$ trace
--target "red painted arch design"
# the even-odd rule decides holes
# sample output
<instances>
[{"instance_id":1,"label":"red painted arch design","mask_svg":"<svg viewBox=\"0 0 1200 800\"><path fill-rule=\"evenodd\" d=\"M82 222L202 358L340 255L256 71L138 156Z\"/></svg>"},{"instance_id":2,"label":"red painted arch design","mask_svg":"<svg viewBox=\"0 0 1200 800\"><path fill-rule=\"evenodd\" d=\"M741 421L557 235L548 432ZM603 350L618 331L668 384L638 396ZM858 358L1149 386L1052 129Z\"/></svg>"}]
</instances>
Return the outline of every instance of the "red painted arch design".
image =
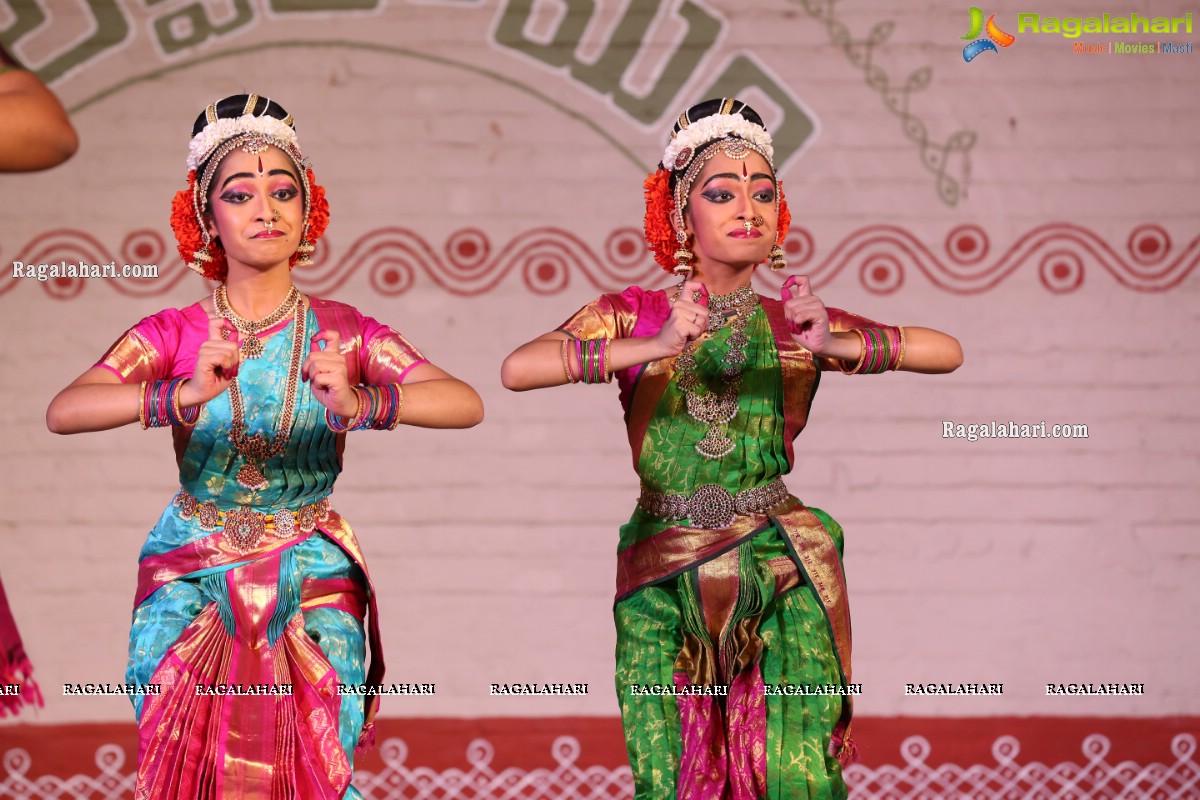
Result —
<instances>
[{"instance_id":1,"label":"red painted arch design","mask_svg":"<svg viewBox=\"0 0 1200 800\"><path fill-rule=\"evenodd\" d=\"M853 231L820 257L811 231L795 226L785 246L790 272L807 272L814 286L830 285L845 275L854 275L866 290L884 296L925 281L951 294L972 295L989 291L1022 269L1035 269L1042 286L1054 295L1075 292L1087 276L1107 274L1128 290L1161 293L1177 286L1200 265L1200 233L1178 249L1162 225L1140 224L1116 247L1087 227L1057 221L1032 228L996 254L987 232L973 224L952 228L938 247L902 227L886 224L868 225ZM304 291L329 295L361 273L376 293L386 296L404 295L420 282L431 282L452 296L483 296L506 282L519 280L532 295L556 295L580 278L601 291L616 291L630 284L667 285L672 280L650 260L640 229L618 227L597 248L564 228L531 228L498 247L482 229L464 228L451 233L439 248L414 231L403 227L383 227L365 233L340 254L326 239L318 247L314 265L296 272L296 282ZM52 299L67 301L82 295L88 283L102 283L121 294L138 298L165 294L192 275L177 258L175 246L156 231L142 228L127 234L114 252L89 233L74 229L56 229L40 233L12 254L26 264L73 262L160 265L159 278L101 280L78 278L16 279L0 282L0 296L28 283L41 287Z\"/></svg>"}]
</instances>

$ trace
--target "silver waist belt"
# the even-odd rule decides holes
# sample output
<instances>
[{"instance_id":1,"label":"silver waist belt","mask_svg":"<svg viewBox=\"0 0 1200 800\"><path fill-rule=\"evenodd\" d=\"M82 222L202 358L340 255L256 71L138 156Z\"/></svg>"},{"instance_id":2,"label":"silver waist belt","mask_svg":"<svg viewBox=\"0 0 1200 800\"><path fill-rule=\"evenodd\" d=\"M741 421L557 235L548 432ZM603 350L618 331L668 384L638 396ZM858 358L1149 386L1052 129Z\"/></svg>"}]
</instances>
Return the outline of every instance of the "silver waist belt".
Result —
<instances>
[{"instance_id":1,"label":"silver waist belt","mask_svg":"<svg viewBox=\"0 0 1200 800\"><path fill-rule=\"evenodd\" d=\"M711 529L730 527L738 516L765 512L784 501L790 496L783 480L778 478L765 485L733 493L716 484L709 484L698 487L691 495L661 493L642 485L638 505L651 515L672 519L688 519L694 527Z\"/></svg>"}]
</instances>

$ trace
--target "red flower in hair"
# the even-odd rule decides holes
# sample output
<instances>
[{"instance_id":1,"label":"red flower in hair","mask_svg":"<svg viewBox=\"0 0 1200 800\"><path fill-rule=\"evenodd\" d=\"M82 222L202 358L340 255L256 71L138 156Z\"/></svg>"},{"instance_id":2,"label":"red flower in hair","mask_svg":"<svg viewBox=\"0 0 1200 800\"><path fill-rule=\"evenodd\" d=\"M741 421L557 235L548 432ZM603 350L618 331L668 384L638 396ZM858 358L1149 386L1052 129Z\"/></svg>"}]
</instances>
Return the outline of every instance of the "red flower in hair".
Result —
<instances>
[{"instance_id":1,"label":"red flower in hair","mask_svg":"<svg viewBox=\"0 0 1200 800\"><path fill-rule=\"evenodd\" d=\"M670 220L674 210L674 202L670 188L670 171L660 167L654 172L649 174L644 182L644 190L646 210L644 220L645 237L654 255L655 261L668 272L673 272L675 265L674 253L678 248L675 232Z\"/></svg>"},{"instance_id":2,"label":"red flower in hair","mask_svg":"<svg viewBox=\"0 0 1200 800\"><path fill-rule=\"evenodd\" d=\"M782 245L789 231L792 217L785 197L783 191L782 180L777 180L777 190L779 197L779 207L778 214L777 235L776 242Z\"/></svg>"}]
</instances>

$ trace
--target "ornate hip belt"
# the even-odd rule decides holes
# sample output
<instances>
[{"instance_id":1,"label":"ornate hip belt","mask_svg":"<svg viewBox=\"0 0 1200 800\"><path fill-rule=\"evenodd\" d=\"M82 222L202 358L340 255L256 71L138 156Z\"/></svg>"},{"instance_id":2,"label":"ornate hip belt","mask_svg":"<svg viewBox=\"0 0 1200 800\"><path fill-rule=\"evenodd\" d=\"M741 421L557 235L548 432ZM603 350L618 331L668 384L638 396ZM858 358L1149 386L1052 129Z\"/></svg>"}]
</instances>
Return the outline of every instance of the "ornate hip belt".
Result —
<instances>
[{"instance_id":1,"label":"ornate hip belt","mask_svg":"<svg viewBox=\"0 0 1200 800\"><path fill-rule=\"evenodd\" d=\"M790 496L782 479L776 479L762 486L733 493L716 484L709 484L698 487L691 495L661 493L650 489L643 484L638 503L641 508L652 515L673 519L688 519L694 527L710 529L730 527L737 516L764 512L786 500Z\"/></svg>"},{"instance_id":2,"label":"ornate hip belt","mask_svg":"<svg viewBox=\"0 0 1200 800\"><path fill-rule=\"evenodd\" d=\"M302 534L308 534L315 530L317 522L329 513L330 505L327 496L316 503L302 506L297 509L279 509L271 513L264 513L240 506L223 512L213 501L202 502L182 489L173 499L173 505L179 508L179 518L186 520L195 517L201 529L211 532L221 528L226 539L235 551L244 554L254 549L269 532L279 539L288 540Z\"/></svg>"}]
</instances>

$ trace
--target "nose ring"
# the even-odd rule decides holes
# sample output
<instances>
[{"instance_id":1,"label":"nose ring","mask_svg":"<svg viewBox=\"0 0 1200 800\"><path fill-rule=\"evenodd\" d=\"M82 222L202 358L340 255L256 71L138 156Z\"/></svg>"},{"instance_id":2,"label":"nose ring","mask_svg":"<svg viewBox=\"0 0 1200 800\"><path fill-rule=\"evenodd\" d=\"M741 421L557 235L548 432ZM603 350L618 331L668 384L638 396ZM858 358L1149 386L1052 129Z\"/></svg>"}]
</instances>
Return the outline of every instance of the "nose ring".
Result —
<instances>
[{"instance_id":1,"label":"nose ring","mask_svg":"<svg viewBox=\"0 0 1200 800\"><path fill-rule=\"evenodd\" d=\"M756 214L752 217L751 221L754 226L760 226L764 224L765 220L761 215Z\"/></svg>"}]
</instances>

